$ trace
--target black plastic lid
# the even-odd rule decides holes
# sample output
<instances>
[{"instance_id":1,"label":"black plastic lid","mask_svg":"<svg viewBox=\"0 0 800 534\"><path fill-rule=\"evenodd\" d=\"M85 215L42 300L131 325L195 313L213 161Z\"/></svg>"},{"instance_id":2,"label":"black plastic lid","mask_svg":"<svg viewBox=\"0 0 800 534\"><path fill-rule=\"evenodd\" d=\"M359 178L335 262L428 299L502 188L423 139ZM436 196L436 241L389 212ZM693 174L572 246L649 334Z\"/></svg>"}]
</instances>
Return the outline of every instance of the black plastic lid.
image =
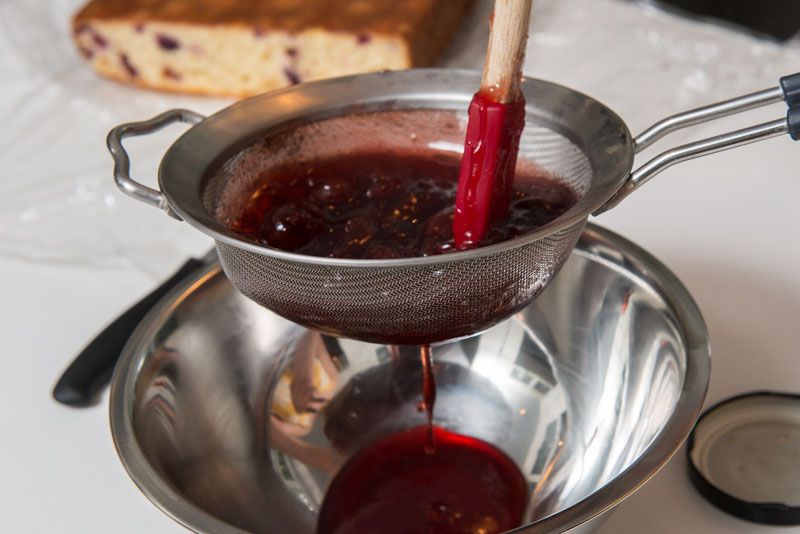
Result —
<instances>
[{"instance_id":1,"label":"black plastic lid","mask_svg":"<svg viewBox=\"0 0 800 534\"><path fill-rule=\"evenodd\" d=\"M725 400L708 409L699 419L689 437L687 451L690 478L701 494L720 509L744 519L760 523L778 525L800 525L800 395L765 391L745 394Z\"/></svg>"}]
</instances>

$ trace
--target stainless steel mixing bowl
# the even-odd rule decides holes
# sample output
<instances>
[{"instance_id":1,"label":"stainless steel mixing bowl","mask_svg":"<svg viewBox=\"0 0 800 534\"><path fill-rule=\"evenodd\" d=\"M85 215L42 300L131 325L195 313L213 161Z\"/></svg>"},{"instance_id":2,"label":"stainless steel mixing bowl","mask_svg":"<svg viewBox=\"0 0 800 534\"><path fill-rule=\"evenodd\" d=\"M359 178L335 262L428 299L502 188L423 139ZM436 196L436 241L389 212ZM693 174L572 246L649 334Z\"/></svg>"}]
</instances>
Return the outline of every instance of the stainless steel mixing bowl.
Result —
<instances>
[{"instance_id":1,"label":"stainless steel mixing bowl","mask_svg":"<svg viewBox=\"0 0 800 534\"><path fill-rule=\"evenodd\" d=\"M275 315L237 293L216 266L174 292L140 326L128 344L113 377L110 414L113 436L124 466L148 498L176 520L193 530L212 533L255 532L312 533L327 484L349 455L376 436L425 422L418 409L421 371L413 350L319 336ZM439 387L434 423L490 441L513 458L530 483L531 495L524 530L536 532L584 531L596 526L605 512L627 497L664 465L689 433L703 402L709 379L710 363L707 333L701 314L684 287L662 264L637 246L612 233L589 224L570 259L539 299L509 319L478 336L433 347Z\"/></svg>"}]
</instances>

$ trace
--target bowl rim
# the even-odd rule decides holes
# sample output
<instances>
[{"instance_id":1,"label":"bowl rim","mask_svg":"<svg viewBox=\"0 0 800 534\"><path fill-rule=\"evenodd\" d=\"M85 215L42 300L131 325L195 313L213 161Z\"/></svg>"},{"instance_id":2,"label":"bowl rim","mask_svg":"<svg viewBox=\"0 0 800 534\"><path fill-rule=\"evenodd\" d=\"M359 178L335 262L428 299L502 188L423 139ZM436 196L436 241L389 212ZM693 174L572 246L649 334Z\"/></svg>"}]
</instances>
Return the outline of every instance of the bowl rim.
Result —
<instances>
[{"instance_id":1,"label":"bowl rim","mask_svg":"<svg viewBox=\"0 0 800 534\"><path fill-rule=\"evenodd\" d=\"M629 496L656 474L683 445L700 414L709 385L711 360L708 331L698 306L680 280L662 263L639 246L611 231L589 222L584 230L574 253L625 271L643 279L667 303L681 328L686 351L686 365L683 385L671 416L647 448L634 462L601 488L565 509L508 532L562 532L578 526L604 513ZM212 534L247 534L247 532L229 524L197 507L161 478L149 463L137 442L133 426L132 411L137 379L148 354L147 347L164 320L202 285L220 273L221 267L215 262L173 289L147 314L126 343L112 377L109 405L110 428L116 450L128 474L144 495L168 516L190 530Z\"/></svg>"}]
</instances>

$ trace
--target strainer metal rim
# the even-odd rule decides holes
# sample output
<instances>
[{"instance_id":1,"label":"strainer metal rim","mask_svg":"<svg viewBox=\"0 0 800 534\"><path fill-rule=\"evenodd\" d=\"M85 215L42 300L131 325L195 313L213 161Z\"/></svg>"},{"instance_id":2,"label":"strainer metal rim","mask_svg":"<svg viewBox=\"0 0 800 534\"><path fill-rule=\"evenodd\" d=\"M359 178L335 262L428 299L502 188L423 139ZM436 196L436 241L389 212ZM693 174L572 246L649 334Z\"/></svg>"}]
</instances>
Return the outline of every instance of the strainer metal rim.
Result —
<instances>
[{"instance_id":1,"label":"strainer metal rim","mask_svg":"<svg viewBox=\"0 0 800 534\"><path fill-rule=\"evenodd\" d=\"M580 525L602 514L628 497L656 474L679 449L688 436L700 413L708 389L711 367L710 345L706 324L696 303L680 280L659 260L634 243L607 229L588 224L574 253L597 259L641 278L670 304L678 324L682 325L686 349L686 370L680 396L669 419L644 452L627 468L601 488L568 508L510 532L563 532ZM137 380L153 336L162 322L208 278L219 272L219 265L209 265L206 269L173 289L146 316L126 343L112 377L109 404L109 415L112 438L119 457L128 474L142 493L169 517L193 531L220 534L247 533L211 515L185 499L152 468L136 440L131 413Z\"/></svg>"},{"instance_id":2,"label":"strainer metal rim","mask_svg":"<svg viewBox=\"0 0 800 534\"><path fill-rule=\"evenodd\" d=\"M452 109L456 101L466 109L473 92L480 84L481 72L464 69L416 69L349 76L312 82L275 91L238 102L208 117L185 132L166 152L159 168L159 184L171 210L189 224L217 241L264 256L299 263L345 268L397 268L427 266L480 258L525 246L567 228L580 224L617 193L628 177L633 164L634 148L632 137L625 123L614 111L590 96L552 82L525 77L521 86L529 102L525 111L587 152L597 148L587 146L555 121L544 116L541 110L530 106L531 96L552 93L554 100L575 99L584 113L595 112L607 122L597 131L605 137L596 144L608 147L608 157L602 160L609 168L591 169L595 176L587 193L567 212L549 223L527 234L492 245L440 255L392 259L350 259L305 255L264 246L235 233L216 220L203 206L202 186L223 162L273 128L277 131L302 118L302 123L338 116L343 113L331 113L331 109L367 111L388 108L376 105L392 101L391 96L395 94L410 102L427 101L425 107L400 105L388 109ZM420 84L444 79L442 89L420 89ZM247 125L251 131L243 136L240 128ZM276 111L267 107L270 102L282 108ZM583 201L590 192L595 196L590 202ZM612 157L613 147L624 152ZM398 86L413 88L398 93Z\"/></svg>"}]
</instances>

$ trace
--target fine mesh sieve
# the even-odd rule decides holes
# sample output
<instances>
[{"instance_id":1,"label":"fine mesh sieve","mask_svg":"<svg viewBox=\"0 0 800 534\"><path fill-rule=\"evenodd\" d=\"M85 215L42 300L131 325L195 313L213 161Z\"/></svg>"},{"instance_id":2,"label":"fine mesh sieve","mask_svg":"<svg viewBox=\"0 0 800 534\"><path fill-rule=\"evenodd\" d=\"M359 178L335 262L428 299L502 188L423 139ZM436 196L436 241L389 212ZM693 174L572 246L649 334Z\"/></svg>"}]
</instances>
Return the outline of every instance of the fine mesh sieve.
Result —
<instances>
[{"instance_id":1,"label":"fine mesh sieve","mask_svg":"<svg viewBox=\"0 0 800 534\"><path fill-rule=\"evenodd\" d=\"M781 89L773 89L674 116L646 131L637 144L620 118L604 105L581 93L541 80L525 79L522 85L526 100L526 124L520 144L518 170L533 162L562 180L578 194L578 202L559 218L524 236L490 246L438 256L385 260L355 260L309 256L272 249L230 231L227 223L241 213L247 195L263 171L271 167L369 150L405 152L416 149L461 152L464 137L467 105L480 80L480 73L448 70L422 70L354 76L298 86L240 102L207 119L186 110L174 110L146 122L120 126L109 134L109 147L116 160L115 174L120 187L132 196L158 206L214 237L225 273L237 289L256 302L293 321L327 333L380 343L419 344L466 336L485 329L524 307L542 291L570 254L590 214L615 203L664 168L676 162L788 131L785 119L669 150L630 174L635 151L674 129L782 99ZM160 191L146 188L128 177L128 158L120 143L125 135L146 133L173 121L196 122L165 154L159 173Z\"/></svg>"},{"instance_id":2,"label":"fine mesh sieve","mask_svg":"<svg viewBox=\"0 0 800 534\"><path fill-rule=\"evenodd\" d=\"M412 343L432 341L473 333L502 320L532 300L565 261L584 225L578 222L543 239L488 256L459 261L442 261L416 266L395 265L364 269L363 261L341 266L320 265L268 257L222 243L218 250L227 275L241 292L265 307L305 325L330 333L360 339ZM316 121L266 136L227 161L208 181L204 190L204 206L218 221L226 225L238 218L264 170L290 164L313 164L315 159L351 154L357 158L360 151L401 152L420 150L461 151L466 124L466 113L440 110L410 110L406 111L377 111ZM584 153L574 143L546 127L530 125L521 141L520 168L532 161L559 175L580 195L588 189L592 169Z\"/></svg>"}]
</instances>

